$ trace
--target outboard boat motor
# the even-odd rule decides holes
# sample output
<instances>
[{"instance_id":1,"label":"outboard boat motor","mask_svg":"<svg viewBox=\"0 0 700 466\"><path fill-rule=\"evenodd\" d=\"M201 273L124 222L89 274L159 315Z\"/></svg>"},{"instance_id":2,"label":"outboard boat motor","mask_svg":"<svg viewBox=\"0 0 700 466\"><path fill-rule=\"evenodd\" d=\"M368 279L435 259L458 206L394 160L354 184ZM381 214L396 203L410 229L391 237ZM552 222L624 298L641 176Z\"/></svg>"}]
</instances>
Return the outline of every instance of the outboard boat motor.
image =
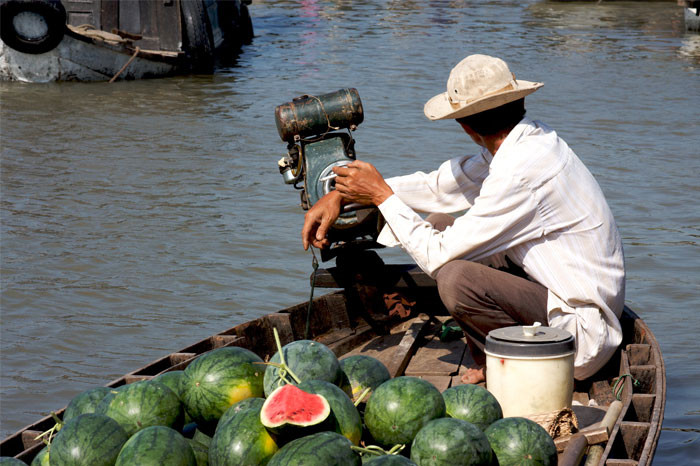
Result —
<instances>
[{"instance_id":1,"label":"outboard boat motor","mask_svg":"<svg viewBox=\"0 0 700 466\"><path fill-rule=\"evenodd\" d=\"M347 165L356 159L354 140L351 134L363 120L363 108L357 89L348 88L317 96L303 95L275 108L276 125L281 139L287 143L287 155L279 159L278 166L285 183L290 184L301 191L301 205L306 211L326 194L335 189L333 167ZM380 216L376 207L351 204L346 206L338 219L329 231L328 237L332 247L323 250L321 256L324 261L336 256L345 248L364 249L382 247L375 242L379 229Z\"/></svg>"}]
</instances>

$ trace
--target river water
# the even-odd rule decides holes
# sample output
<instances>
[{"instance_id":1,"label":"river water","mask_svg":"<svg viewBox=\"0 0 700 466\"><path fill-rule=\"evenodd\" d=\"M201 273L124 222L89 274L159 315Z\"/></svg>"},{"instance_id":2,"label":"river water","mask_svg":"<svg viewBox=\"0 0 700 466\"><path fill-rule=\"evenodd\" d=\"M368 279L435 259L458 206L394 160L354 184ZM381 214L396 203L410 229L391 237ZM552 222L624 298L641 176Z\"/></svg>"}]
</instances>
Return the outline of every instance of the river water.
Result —
<instances>
[{"instance_id":1,"label":"river water","mask_svg":"<svg viewBox=\"0 0 700 466\"><path fill-rule=\"evenodd\" d=\"M218 331L307 299L311 257L301 249L299 234L303 219L296 192L282 182L275 163L286 150L275 129L273 107L303 93L319 94L344 87L357 87L363 101L366 119L355 134L358 157L372 162L386 175L433 169L445 158L478 150L452 121L430 122L422 115L424 101L443 90L450 68L469 53L485 53L504 57L518 78L545 82L544 88L527 98L529 116L549 123L566 139L597 178L607 196L623 236L628 269L627 304L646 320L661 343L668 374L666 414L655 464L688 464L700 457L700 353L699 235L700 117L700 35L684 31L682 9L674 3L553 3L530 0L509 8L496 1L325 0L287 1L256 0L250 8L257 36L234 63L222 64L212 76L190 76L134 82L31 85L4 82L0 87L2 111L1 207L2 321L1 325L0 434L4 437L68 402L72 396ZM408 262L401 251L382 251L385 262Z\"/></svg>"}]
</instances>

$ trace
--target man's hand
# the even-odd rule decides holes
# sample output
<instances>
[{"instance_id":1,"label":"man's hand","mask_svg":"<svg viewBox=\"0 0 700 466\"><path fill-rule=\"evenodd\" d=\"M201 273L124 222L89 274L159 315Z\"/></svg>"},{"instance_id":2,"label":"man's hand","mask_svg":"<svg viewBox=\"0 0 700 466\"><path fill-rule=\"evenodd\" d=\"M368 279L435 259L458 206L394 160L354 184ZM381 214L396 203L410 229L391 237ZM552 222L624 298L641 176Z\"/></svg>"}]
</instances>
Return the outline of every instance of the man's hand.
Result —
<instances>
[{"instance_id":1,"label":"man's hand","mask_svg":"<svg viewBox=\"0 0 700 466\"><path fill-rule=\"evenodd\" d=\"M346 203L358 203L366 205L373 205L378 206L394 193L393 192L376 168L372 164L361 161L354 161L348 165L333 168L334 173L338 175L335 179L335 189L342 197Z\"/></svg>"},{"instance_id":2,"label":"man's hand","mask_svg":"<svg viewBox=\"0 0 700 466\"><path fill-rule=\"evenodd\" d=\"M321 249L329 245L329 241L326 237L327 232L331 225L336 221L339 216L343 199L337 191L331 191L320 199L306 214L304 224L302 231L302 241L304 250L307 250L310 244L317 248Z\"/></svg>"}]
</instances>

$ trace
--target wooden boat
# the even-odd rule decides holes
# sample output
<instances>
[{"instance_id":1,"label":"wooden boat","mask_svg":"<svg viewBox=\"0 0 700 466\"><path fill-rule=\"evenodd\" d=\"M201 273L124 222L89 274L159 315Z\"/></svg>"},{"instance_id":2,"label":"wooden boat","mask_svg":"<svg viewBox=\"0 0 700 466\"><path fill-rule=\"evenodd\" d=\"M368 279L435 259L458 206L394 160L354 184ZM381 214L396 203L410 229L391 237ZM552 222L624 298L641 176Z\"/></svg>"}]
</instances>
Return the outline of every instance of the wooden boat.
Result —
<instances>
[{"instance_id":1,"label":"wooden boat","mask_svg":"<svg viewBox=\"0 0 700 466\"><path fill-rule=\"evenodd\" d=\"M174 0L158 2L136 2L128 0L33 0L27 1L9 0L0 4L0 12L3 18L0 24L0 80L31 82L69 81L98 81L160 77L186 72L212 72L216 57L234 56L241 44L249 42L253 35L252 23L247 7L251 0Z\"/></svg>"},{"instance_id":2,"label":"wooden boat","mask_svg":"<svg viewBox=\"0 0 700 466\"><path fill-rule=\"evenodd\" d=\"M312 277L312 284L319 288L341 288L305 303L296 305L225 330L152 362L109 383L110 388L150 378L167 371L183 369L200 354L225 346L240 346L250 349L265 359L276 352L272 329L277 329L283 344L299 339L310 338L326 344L340 357L355 354L371 355L383 361L393 376L407 375L425 378L442 391L460 382L460 376L472 360L463 337L442 342L439 335L443 324L449 317L438 296L435 282L414 266L374 264L362 273L339 268L320 269ZM590 379L576 382L574 400L584 409L599 413L588 421L579 416L580 433L555 439L560 453L559 464L581 464L587 445L597 443L588 449L587 463L613 466L644 465L651 464L661 428L665 402L665 370L659 346L649 327L631 310L626 307L621 319L624 336L620 349L608 364ZM52 416L47 416L0 442L0 456L13 456L29 463L43 446L35 437L55 425ZM396 292L412 302L411 314L404 317L388 316L383 296L387 292ZM617 406L608 430L596 428L611 406ZM617 392L622 403L615 401ZM625 381L615 386L618 379Z\"/></svg>"}]
</instances>

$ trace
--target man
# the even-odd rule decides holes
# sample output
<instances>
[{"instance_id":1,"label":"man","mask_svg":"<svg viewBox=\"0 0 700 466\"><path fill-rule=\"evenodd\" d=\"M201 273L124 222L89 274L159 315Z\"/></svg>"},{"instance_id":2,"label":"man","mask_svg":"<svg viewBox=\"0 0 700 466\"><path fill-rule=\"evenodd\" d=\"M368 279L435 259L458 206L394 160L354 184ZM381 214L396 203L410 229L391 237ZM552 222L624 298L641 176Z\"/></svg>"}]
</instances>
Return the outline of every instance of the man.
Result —
<instances>
[{"instance_id":1,"label":"man","mask_svg":"<svg viewBox=\"0 0 700 466\"><path fill-rule=\"evenodd\" d=\"M429 120L455 119L482 151L477 155L454 158L443 163L436 171L384 179L370 163L358 161L336 170L336 189L323 198L307 213L302 233L304 248L327 246L326 232L338 216L342 204L352 202L376 205L387 222L377 241L386 245L401 245L424 271L436 279L443 303L468 336L472 353L479 366L467 372L462 381L473 384L484 379L483 344L486 334L494 328L538 322L570 331L576 338L575 377L581 379L591 376L607 362L623 338L619 321L624 303L625 272L621 238L600 187L578 157L554 131L542 123L525 118L524 98L544 84L515 79L503 60L483 55L469 55L450 72L446 91L427 101L424 111ZM425 220L415 212L432 213ZM449 215L466 211L455 219Z\"/></svg>"}]
</instances>

